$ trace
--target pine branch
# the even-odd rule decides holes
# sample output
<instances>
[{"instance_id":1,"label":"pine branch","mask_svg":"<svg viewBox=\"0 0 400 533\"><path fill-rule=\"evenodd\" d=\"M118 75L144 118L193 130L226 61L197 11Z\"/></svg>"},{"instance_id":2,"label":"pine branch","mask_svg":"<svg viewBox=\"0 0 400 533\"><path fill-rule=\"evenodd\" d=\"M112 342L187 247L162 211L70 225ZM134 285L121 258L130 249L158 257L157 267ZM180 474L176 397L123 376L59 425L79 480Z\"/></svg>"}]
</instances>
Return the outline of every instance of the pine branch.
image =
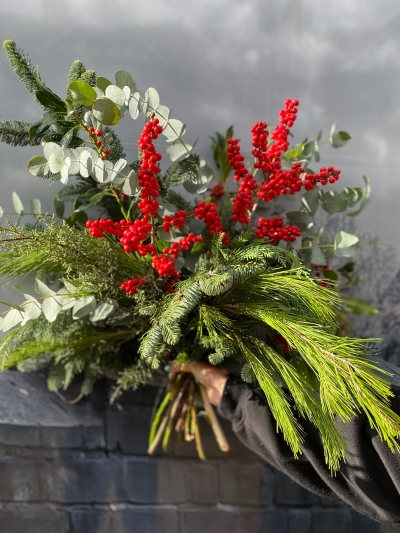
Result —
<instances>
[{"instance_id":1,"label":"pine branch","mask_svg":"<svg viewBox=\"0 0 400 533\"><path fill-rule=\"evenodd\" d=\"M41 141L41 136L36 137L36 136L29 140L29 130L32 124L21 121L13 120L2 120L0 123L0 142L2 142L15 147L20 146L20 147L29 146L36 146L40 145Z\"/></svg>"},{"instance_id":2,"label":"pine branch","mask_svg":"<svg viewBox=\"0 0 400 533\"><path fill-rule=\"evenodd\" d=\"M34 70L28 57L22 50L17 48L15 42L11 40L7 40L3 42L3 47L13 70L27 90L34 96L37 103L43 107L38 101L35 96L35 92L41 89L34 75Z\"/></svg>"}]
</instances>

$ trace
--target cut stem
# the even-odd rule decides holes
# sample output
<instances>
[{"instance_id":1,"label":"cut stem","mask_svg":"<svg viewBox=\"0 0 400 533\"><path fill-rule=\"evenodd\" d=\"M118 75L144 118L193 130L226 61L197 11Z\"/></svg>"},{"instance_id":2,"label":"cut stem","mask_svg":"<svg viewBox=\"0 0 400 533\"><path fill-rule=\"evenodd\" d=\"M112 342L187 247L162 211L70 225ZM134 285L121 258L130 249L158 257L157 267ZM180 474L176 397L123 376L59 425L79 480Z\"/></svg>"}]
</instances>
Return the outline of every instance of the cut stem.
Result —
<instances>
[{"instance_id":1,"label":"cut stem","mask_svg":"<svg viewBox=\"0 0 400 533\"><path fill-rule=\"evenodd\" d=\"M204 386L199 382L199 387L205 410L206 410L208 417L216 439L219 446L222 451L227 452L231 449L230 448L223 430L217 418L214 410L207 396L206 390Z\"/></svg>"}]
</instances>

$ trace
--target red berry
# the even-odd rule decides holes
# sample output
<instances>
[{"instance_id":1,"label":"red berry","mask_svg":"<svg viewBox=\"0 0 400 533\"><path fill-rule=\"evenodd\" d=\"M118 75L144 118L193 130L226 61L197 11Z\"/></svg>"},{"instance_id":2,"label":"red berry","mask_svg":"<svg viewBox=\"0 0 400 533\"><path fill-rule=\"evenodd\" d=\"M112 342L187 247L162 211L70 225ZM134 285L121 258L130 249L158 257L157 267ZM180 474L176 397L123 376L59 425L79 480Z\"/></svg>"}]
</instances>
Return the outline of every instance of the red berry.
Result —
<instances>
[{"instance_id":1,"label":"red berry","mask_svg":"<svg viewBox=\"0 0 400 533\"><path fill-rule=\"evenodd\" d=\"M98 147L101 147L103 143L102 142L101 140L98 140L96 144L97 144Z\"/></svg>"},{"instance_id":2,"label":"red berry","mask_svg":"<svg viewBox=\"0 0 400 533\"><path fill-rule=\"evenodd\" d=\"M88 129L88 130L90 133L94 133L95 130L94 127L90 126Z\"/></svg>"},{"instance_id":3,"label":"red berry","mask_svg":"<svg viewBox=\"0 0 400 533\"><path fill-rule=\"evenodd\" d=\"M106 149L104 149L103 152L103 154L107 156L108 155L110 154L110 150Z\"/></svg>"},{"instance_id":4,"label":"red berry","mask_svg":"<svg viewBox=\"0 0 400 533\"><path fill-rule=\"evenodd\" d=\"M100 129L97 129L96 131L96 135L97 137L101 137L103 133L104 132Z\"/></svg>"}]
</instances>

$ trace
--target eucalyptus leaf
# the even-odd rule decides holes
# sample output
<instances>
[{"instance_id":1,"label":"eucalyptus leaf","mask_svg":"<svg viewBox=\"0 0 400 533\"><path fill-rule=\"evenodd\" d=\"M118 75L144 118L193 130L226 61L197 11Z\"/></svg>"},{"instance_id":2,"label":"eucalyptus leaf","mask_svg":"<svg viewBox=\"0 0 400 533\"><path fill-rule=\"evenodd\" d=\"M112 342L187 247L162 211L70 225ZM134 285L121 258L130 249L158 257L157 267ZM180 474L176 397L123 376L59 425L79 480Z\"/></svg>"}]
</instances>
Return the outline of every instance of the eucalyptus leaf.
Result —
<instances>
[{"instance_id":1,"label":"eucalyptus leaf","mask_svg":"<svg viewBox=\"0 0 400 533\"><path fill-rule=\"evenodd\" d=\"M48 162L46 158L41 156L36 156L32 158L31 158L28 163L27 169L32 175L36 176L43 177L48 174L49 170L49 167Z\"/></svg>"},{"instance_id":2,"label":"eucalyptus leaf","mask_svg":"<svg viewBox=\"0 0 400 533\"><path fill-rule=\"evenodd\" d=\"M48 161L49 167L51 172L55 174L61 171L61 170L64 166L64 159L63 155L59 155L54 153L51 153Z\"/></svg>"},{"instance_id":3,"label":"eucalyptus leaf","mask_svg":"<svg viewBox=\"0 0 400 533\"><path fill-rule=\"evenodd\" d=\"M310 260L312 264L321 265L325 265L326 261L325 257L321 250L315 242L313 240L312 247L311 260Z\"/></svg>"},{"instance_id":4,"label":"eucalyptus leaf","mask_svg":"<svg viewBox=\"0 0 400 533\"><path fill-rule=\"evenodd\" d=\"M12 194L12 198L13 206L15 210L16 213L20 215L23 215L24 211L23 205L17 193L14 191Z\"/></svg>"},{"instance_id":5,"label":"eucalyptus leaf","mask_svg":"<svg viewBox=\"0 0 400 533\"><path fill-rule=\"evenodd\" d=\"M72 311L72 315L73 319L78 319L88 315L95 310L96 306L96 300L94 296L87 296L78 299L75 304Z\"/></svg>"},{"instance_id":6,"label":"eucalyptus leaf","mask_svg":"<svg viewBox=\"0 0 400 533\"><path fill-rule=\"evenodd\" d=\"M338 192L334 191L330 191L326 192L321 191L319 192L320 198L320 203L322 208L331 215L340 212L344 211L347 207L347 202L342 198Z\"/></svg>"},{"instance_id":7,"label":"eucalyptus leaf","mask_svg":"<svg viewBox=\"0 0 400 533\"><path fill-rule=\"evenodd\" d=\"M138 181L137 173L133 170L129 173L127 180L126 178L122 188L123 192L129 196L133 196L138 194L140 191L140 187Z\"/></svg>"},{"instance_id":8,"label":"eucalyptus leaf","mask_svg":"<svg viewBox=\"0 0 400 533\"><path fill-rule=\"evenodd\" d=\"M98 303L94 311L90 312L89 319L93 322L104 320L110 316L114 311L116 309L115 305L112 304L107 302L102 302Z\"/></svg>"},{"instance_id":9,"label":"eucalyptus leaf","mask_svg":"<svg viewBox=\"0 0 400 533\"><path fill-rule=\"evenodd\" d=\"M13 328L22 322L24 318L24 313L21 311L17 309L11 309L5 316L2 323L2 329L5 333L6 332Z\"/></svg>"},{"instance_id":10,"label":"eucalyptus leaf","mask_svg":"<svg viewBox=\"0 0 400 533\"><path fill-rule=\"evenodd\" d=\"M130 116L134 119L135 119L139 116L140 110L140 100L144 97L143 93L136 91L132 96L132 97L129 102L129 106L128 108Z\"/></svg>"},{"instance_id":11,"label":"eucalyptus leaf","mask_svg":"<svg viewBox=\"0 0 400 533\"><path fill-rule=\"evenodd\" d=\"M353 246L357 243L359 242L359 238L356 236L348 233L344 231L340 231L335 235L334 244L335 249L347 248Z\"/></svg>"},{"instance_id":12,"label":"eucalyptus leaf","mask_svg":"<svg viewBox=\"0 0 400 533\"><path fill-rule=\"evenodd\" d=\"M115 76L116 80L116 84L119 88L123 89L127 85L130 89L132 94L134 94L137 90L136 82L135 81L133 77L127 72L123 70L119 70L121 71L117 71Z\"/></svg>"},{"instance_id":13,"label":"eucalyptus leaf","mask_svg":"<svg viewBox=\"0 0 400 533\"><path fill-rule=\"evenodd\" d=\"M118 123L121 117L120 109L113 101L106 97L98 99L93 105L92 111L95 118L103 124L110 126L114 125Z\"/></svg>"},{"instance_id":14,"label":"eucalyptus leaf","mask_svg":"<svg viewBox=\"0 0 400 533\"><path fill-rule=\"evenodd\" d=\"M79 172L81 176L85 178L89 177L92 173L93 169L93 161L90 152L86 150L84 150L84 151L80 153L79 161L80 165L80 169Z\"/></svg>"},{"instance_id":15,"label":"eucalyptus leaf","mask_svg":"<svg viewBox=\"0 0 400 533\"><path fill-rule=\"evenodd\" d=\"M158 93L155 88L150 88L146 91L145 95L145 99L147 102L147 107L146 111L144 111L147 115L151 115L151 113L156 112L160 104L160 98Z\"/></svg>"},{"instance_id":16,"label":"eucalyptus leaf","mask_svg":"<svg viewBox=\"0 0 400 533\"><path fill-rule=\"evenodd\" d=\"M37 299L27 294L25 294L26 301L23 306L24 312L24 317L21 323L22 326L26 324L30 320L34 320L38 318L41 314L42 310L41 306Z\"/></svg>"},{"instance_id":17,"label":"eucalyptus leaf","mask_svg":"<svg viewBox=\"0 0 400 533\"><path fill-rule=\"evenodd\" d=\"M68 157L67 157L64 162L64 164L60 172L61 179L60 180L64 185L67 184L70 172L71 164L71 159Z\"/></svg>"},{"instance_id":18,"label":"eucalyptus leaf","mask_svg":"<svg viewBox=\"0 0 400 533\"><path fill-rule=\"evenodd\" d=\"M39 199L35 198L33 199L31 199L30 204L31 212L35 214L41 214L41 202Z\"/></svg>"},{"instance_id":19,"label":"eucalyptus leaf","mask_svg":"<svg viewBox=\"0 0 400 533\"><path fill-rule=\"evenodd\" d=\"M192 150L192 146L188 144L181 142L177 143L177 144L167 147L166 151L172 161L176 161L177 160L183 156L185 156L189 155L190 151Z\"/></svg>"},{"instance_id":20,"label":"eucalyptus leaf","mask_svg":"<svg viewBox=\"0 0 400 533\"><path fill-rule=\"evenodd\" d=\"M371 187L369 178L363 175L363 179L365 184L363 195L359 209L353 212L349 213L348 212L348 216L355 216L359 215L368 204L370 200Z\"/></svg>"},{"instance_id":21,"label":"eucalyptus leaf","mask_svg":"<svg viewBox=\"0 0 400 533\"><path fill-rule=\"evenodd\" d=\"M64 154L62 147L57 144L53 142L47 142L43 145L43 149L44 155L48 161L48 158L49 160L51 154L55 154L61 156L61 158Z\"/></svg>"},{"instance_id":22,"label":"eucalyptus leaf","mask_svg":"<svg viewBox=\"0 0 400 533\"><path fill-rule=\"evenodd\" d=\"M54 291L48 287L45 283L38 279L36 279L35 282L35 288L36 292L37 292L43 296L51 296L55 294L55 291Z\"/></svg>"},{"instance_id":23,"label":"eucalyptus leaf","mask_svg":"<svg viewBox=\"0 0 400 533\"><path fill-rule=\"evenodd\" d=\"M185 125L180 121L176 119L169 119L167 124L165 125L162 133L166 138L166 142L170 142L174 141L183 135L185 129Z\"/></svg>"},{"instance_id":24,"label":"eucalyptus leaf","mask_svg":"<svg viewBox=\"0 0 400 533\"><path fill-rule=\"evenodd\" d=\"M315 188L311 190L306 192L303 196L301 200L302 204L305 208L307 212L310 216L314 216L318 208L319 204L319 189L317 185Z\"/></svg>"},{"instance_id":25,"label":"eucalyptus leaf","mask_svg":"<svg viewBox=\"0 0 400 533\"><path fill-rule=\"evenodd\" d=\"M43 313L45 317L50 323L54 322L57 318L62 309L62 307L52 295L44 298L42 303L42 307Z\"/></svg>"},{"instance_id":26,"label":"eucalyptus leaf","mask_svg":"<svg viewBox=\"0 0 400 533\"><path fill-rule=\"evenodd\" d=\"M164 127L167 122L168 122L169 118L171 112L169 108L163 105L159 105L156 112L156 116L159 120L162 127Z\"/></svg>"},{"instance_id":27,"label":"eucalyptus leaf","mask_svg":"<svg viewBox=\"0 0 400 533\"><path fill-rule=\"evenodd\" d=\"M115 103L118 107L120 107L124 106L125 102L125 94L122 89L115 85L110 85L106 88L105 92L105 96Z\"/></svg>"}]
</instances>

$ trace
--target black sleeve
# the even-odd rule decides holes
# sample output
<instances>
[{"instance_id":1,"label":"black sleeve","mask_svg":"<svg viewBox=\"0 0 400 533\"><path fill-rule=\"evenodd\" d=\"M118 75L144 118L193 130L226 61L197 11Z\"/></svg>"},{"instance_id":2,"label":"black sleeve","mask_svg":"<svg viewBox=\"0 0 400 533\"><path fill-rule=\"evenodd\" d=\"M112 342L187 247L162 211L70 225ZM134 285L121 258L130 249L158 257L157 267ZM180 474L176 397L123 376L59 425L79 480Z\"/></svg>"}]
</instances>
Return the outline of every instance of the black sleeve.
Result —
<instances>
[{"instance_id":1,"label":"black sleeve","mask_svg":"<svg viewBox=\"0 0 400 533\"><path fill-rule=\"evenodd\" d=\"M306 432L306 439L302 446L303 453L298 459L294 458L291 450L284 440L281 433L276 431L276 424L262 392L259 388L251 386L231 375L228 379L220 406L218 410L222 417L230 421L237 436L244 444L271 465L278 469L309 490L325 498L344 501L358 511L380 522L400 527L400 454L391 452L387 446L370 427L367 418L361 415L346 423L339 422L338 427L348 443L348 459L334 476L331 476L325 461L319 432L312 424L301 418L301 423ZM395 396L392 407L400 415L400 388L391 386Z\"/></svg>"}]
</instances>

